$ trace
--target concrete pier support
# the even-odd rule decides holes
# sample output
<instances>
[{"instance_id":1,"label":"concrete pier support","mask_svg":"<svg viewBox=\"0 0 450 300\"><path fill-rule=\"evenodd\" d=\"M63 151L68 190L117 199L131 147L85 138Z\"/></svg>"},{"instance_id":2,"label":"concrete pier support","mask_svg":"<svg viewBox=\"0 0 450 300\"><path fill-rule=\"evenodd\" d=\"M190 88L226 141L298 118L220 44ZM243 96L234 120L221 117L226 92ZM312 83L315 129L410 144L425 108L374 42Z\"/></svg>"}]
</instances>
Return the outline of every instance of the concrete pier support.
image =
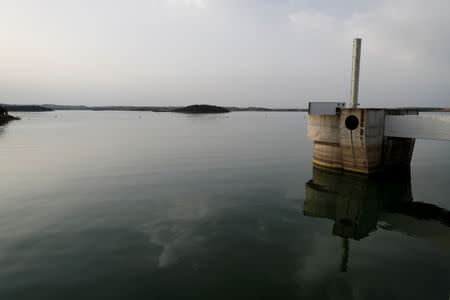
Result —
<instances>
[{"instance_id":1,"label":"concrete pier support","mask_svg":"<svg viewBox=\"0 0 450 300\"><path fill-rule=\"evenodd\" d=\"M409 166L411 160L415 139L388 137L384 137L384 124L386 115L418 115L418 110L372 109L338 109L337 114L308 114L308 138L314 141L313 163L320 166L367 174L382 172L390 168Z\"/></svg>"}]
</instances>

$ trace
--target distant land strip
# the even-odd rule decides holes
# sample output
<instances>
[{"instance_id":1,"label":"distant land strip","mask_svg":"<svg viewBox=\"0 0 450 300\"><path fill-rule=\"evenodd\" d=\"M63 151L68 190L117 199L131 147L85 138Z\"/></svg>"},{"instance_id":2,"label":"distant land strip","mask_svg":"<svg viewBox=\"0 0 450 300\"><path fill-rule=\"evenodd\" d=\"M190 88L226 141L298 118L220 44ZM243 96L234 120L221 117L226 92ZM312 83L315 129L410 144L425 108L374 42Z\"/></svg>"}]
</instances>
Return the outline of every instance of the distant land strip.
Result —
<instances>
[{"instance_id":1,"label":"distant land strip","mask_svg":"<svg viewBox=\"0 0 450 300\"><path fill-rule=\"evenodd\" d=\"M4 104L9 111L43 111L66 110L75 110L98 111L141 111L164 112L181 112L191 106L120 106L97 106L75 105L61 105L53 104L31 105L16 105ZM230 111L259 111L264 112L279 111L283 112L284 111L288 112L290 111L297 112L308 111L304 108L275 108L253 107L222 107ZM212 105L209 106L213 107Z\"/></svg>"},{"instance_id":2,"label":"distant land strip","mask_svg":"<svg viewBox=\"0 0 450 300\"><path fill-rule=\"evenodd\" d=\"M48 108L54 110L81 110L104 111L141 111L164 112L184 112L182 111L190 106L183 107L185 106L88 106L82 105L78 106L72 105L63 105L47 104L43 104L42 107ZM224 108L230 111L264 111L268 112L273 111L307 111L307 109L301 108L275 108L253 107L225 107ZM212 105L209 106L213 107Z\"/></svg>"},{"instance_id":3,"label":"distant land strip","mask_svg":"<svg viewBox=\"0 0 450 300\"><path fill-rule=\"evenodd\" d=\"M98 111L141 111L164 112L181 112L188 107L180 106L97 106L75 105L62 105L52 104L30 105L0 104L0 106L5 106L9 112L40 112L60 110L75 110ZM225 106L224 108L232 112L246 111L263 112L305 112L309 109L303 108L276 108L254 107L231 107ZM450 108L434 107L408 107L408 109L416 109L421 112L450 112Z\"/></svg>"},{"instance_id":4,"label":"distant land strip","mask_svg":"<svg viewBox=\"0 0 450 300\"><path fill-rule=\"evenodd\" d=\"M60 110L73 110L96 111L141 111L164 112L185 112L184 110L192 106L119 106L97 106L75 105L61 105L53 104L31 105L26 105L4 104L0 103L0 106L6 107L8 111L15 112L40 112ZM265 112L278 111L307 111L307 109L299 108L274 108L276 109L260 107L222 107L229 111L261 111ZM215 107L212 105L208 105L206 106Z\"/></svg>"}]
</instances>

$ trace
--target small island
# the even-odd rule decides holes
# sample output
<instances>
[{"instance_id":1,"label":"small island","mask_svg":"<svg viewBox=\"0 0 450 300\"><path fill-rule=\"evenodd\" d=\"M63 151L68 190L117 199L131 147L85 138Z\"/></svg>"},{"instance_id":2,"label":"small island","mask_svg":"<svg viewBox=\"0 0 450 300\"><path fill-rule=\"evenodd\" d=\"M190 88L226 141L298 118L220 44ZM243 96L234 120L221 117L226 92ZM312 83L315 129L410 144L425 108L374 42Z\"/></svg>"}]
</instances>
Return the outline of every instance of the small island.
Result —
<instances>
[{"instance_id":1,"label":"small island","mask_svg":"<svg viewBox=\"0 0 450 300\"><path fill-rule=\"evenodd\" d=\"M185 107L181 108L177 108L171 111L174 112L183 113L198 114L227 113L231 111L227 109L226 108L217 106L209 105L192 105Z\"/></svg>"},{"instance_id":2,"label":"small island","mask_svg":"<svg viewBox=\"0 0 450 300\"><path fill-rule=\"evenodd\" d=\"M7 108L4 106L0 106L0 124L1 124L14 120L19 120L20 118L9 115L8 112Z\"/></svg>"}]
</instances>

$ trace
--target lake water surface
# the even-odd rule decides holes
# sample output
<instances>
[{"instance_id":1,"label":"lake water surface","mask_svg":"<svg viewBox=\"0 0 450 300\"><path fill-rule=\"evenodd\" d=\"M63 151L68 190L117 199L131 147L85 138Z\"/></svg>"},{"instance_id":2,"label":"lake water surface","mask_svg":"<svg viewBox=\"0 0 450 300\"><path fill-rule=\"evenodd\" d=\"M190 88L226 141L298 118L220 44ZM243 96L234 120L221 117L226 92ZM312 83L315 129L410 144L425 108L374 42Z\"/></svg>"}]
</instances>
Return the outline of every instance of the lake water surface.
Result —
<instances>
[{"instance_id":1,"label":"lake water surface","mask_svg":"<svg viewBox=\"0 0 450 300\"><path fill-rule=\"evenodd\" d=\"M169 299L180 298L213 299L449 299L450 280L450 142L417 140L410 174L383 179L369 179L359 176L337 174L312 168L312 142L306 139L307 117L305 113L236 112L224 115L192 115L144 112L57 111L46 113L19 113L22 119L0 127L0 299Z\"/></svg>"}]
</instances>

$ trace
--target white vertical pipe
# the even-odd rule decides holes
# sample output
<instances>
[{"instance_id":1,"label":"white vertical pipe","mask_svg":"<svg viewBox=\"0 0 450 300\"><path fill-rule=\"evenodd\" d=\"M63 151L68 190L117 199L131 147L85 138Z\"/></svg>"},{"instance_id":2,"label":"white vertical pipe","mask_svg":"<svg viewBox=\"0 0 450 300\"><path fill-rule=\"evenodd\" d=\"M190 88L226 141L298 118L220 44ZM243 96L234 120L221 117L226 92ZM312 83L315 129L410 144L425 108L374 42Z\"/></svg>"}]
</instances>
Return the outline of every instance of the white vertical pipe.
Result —
<instances>
[{"instance_id":1,"label":"white vertical pipe","mask_svg":"<svg viewBox=\"0 0 450 300\"><path fill-rule=\"evenodd\" d=\"M352 79L351 100L351 107L353 108L357 108L358 106L358 102L359 80L360 67L361 45L361 38L355 38L353 41L353 58Z\"/></svg>"}]
</instances>

